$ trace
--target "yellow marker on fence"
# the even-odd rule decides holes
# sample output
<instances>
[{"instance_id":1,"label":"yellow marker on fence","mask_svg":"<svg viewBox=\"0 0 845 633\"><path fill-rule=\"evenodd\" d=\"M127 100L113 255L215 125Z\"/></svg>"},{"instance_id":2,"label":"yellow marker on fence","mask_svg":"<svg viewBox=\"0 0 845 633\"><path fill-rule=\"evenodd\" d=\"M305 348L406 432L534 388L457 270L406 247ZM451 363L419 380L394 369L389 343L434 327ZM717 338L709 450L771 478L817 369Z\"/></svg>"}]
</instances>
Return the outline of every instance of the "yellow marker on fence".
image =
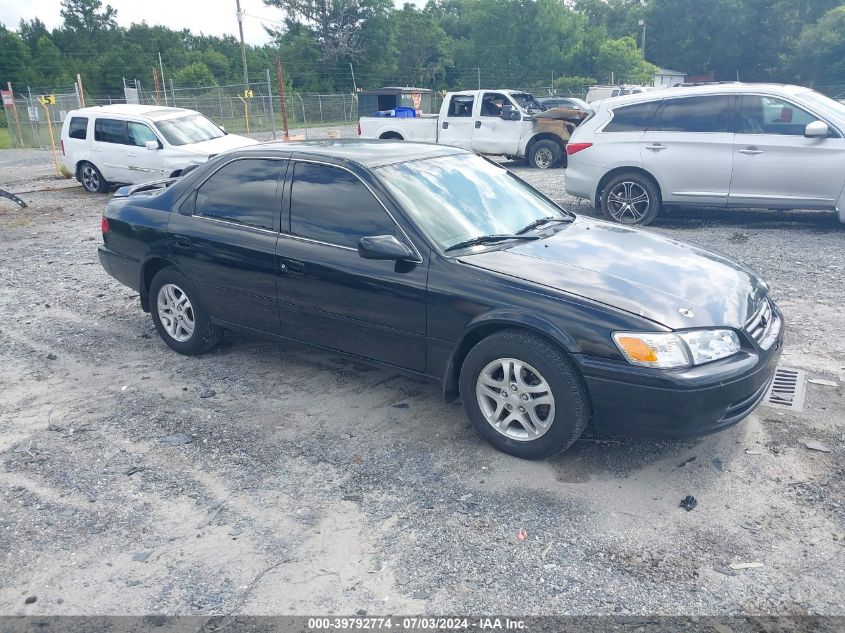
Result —
<instances>
[{"instance_id":1,"label":"yellow marker on fence","mask_svg":"<svg viewBox=\"0 0 845 633\"><path fill-rule=\"evenodd\" d=\"M56 105L56 99L55 95L41 95L38 99L41 104L45 106L48 105Z\"/></svg>"},{"instance_id":2,"label":"yellow marker on fence","mask_svg":"<svg viewBox=\"0 0 845 633\"><path fill-rule=\"evenodd\" d=\"M249 122L249 115L248 102L246 98L242 96L238 95L244 105L244 118L246 131L246 135L250 133ZM248 96L252 96L252 92L253 91L249 90L244 93L249 93Z\"/></svg>"},{"instance_id":3,"label":"yellow marker on fence","mask_svg":"<svg viewBox=\"0 0 845 633\"><path fill-rule=\"evenodd\" d=\"M61 176L62 174L55 143L50 113L48 105L51 101L45 100L43 97L39 99L45 111L45 117L47 121L49 134L54 158L57 175ZM52 103L55 104L55 97L48 95L54 98L53 99Z\"/></svg>"}]
</instances>

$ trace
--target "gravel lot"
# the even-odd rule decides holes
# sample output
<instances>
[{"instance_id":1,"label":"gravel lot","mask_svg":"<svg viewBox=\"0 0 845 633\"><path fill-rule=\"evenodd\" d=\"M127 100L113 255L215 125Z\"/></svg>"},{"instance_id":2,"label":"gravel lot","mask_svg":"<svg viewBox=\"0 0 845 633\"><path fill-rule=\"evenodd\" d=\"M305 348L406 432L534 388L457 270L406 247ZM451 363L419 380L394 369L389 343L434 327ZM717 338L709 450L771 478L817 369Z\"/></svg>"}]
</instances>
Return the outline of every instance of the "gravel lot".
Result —
<instances>
[{"instance_id":1,"label":"gravel lot","mask_svg":"<svg viewBox=\"0 0 845 633\"><path fill-rule=\"evenodd\" d=\"M200 358L180 358L163 345L134 293L107 276L96 259L100 215L109 198L53 178L49 152L4 151L0 153L0 187L19 193L31 205L25 211L0 198L0 587L0 614L263 614L488 612L521 614L845 614L845 468L845 339L843 335L845 230L830 213L672 209L649 230L702 245L753 265L768 280L790 326L783 363L839 386L809 385L803 414L764 406L731 430L694 441L666 442L588 437L555 459L534 463L500 455L476 436L459 406L441 403L438 387L302 346L231 336L221 349ZM578 214L593 211L565 195L563 171L539 172L511 163L513 170ZM677 506L690 493L699 503L690 513ZM811 439L824 443L832 452L811 451L803 445ZM731 570L731 563L762 563L758 568Z\"/></svg>"}]
</instances>

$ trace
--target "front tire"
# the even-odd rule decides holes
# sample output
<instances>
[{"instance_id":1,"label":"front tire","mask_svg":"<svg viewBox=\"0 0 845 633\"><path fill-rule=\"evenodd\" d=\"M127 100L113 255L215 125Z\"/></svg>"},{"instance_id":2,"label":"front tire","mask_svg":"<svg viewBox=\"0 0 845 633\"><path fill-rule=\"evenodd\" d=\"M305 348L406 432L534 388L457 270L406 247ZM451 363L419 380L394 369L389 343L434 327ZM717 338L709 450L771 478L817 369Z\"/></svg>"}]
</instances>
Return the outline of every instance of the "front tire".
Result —
<instances>
[{"instance_id":1,"label":"front tire","mask_svg":"<svg viewBox=\"0 0 845 633\"><path fill-rule=\"evenodd\" d=\"M549 140L541 140L534 143L531 147L528 158L531 167L539 169L547 169L555 167L561 164L564 158L564 152L562 147L556 142Z\"/></svg>"},{"instance_id":2,"label":"front tire","mask_svg":"<svg viewBox=\"0 0 845 633\"><path fill-rule=\"evenodd\" d=\"M184 277L173 268L169 267L158 271L150 283L149 294L149 305L154 324L160 336L169 347L180 354L189 355L201 354L213 348L219 341L222 333L221 329L213 324L204 308Z\"/></svg>"},{"instance_id":3,"label":"front tire","mask_svg":"<svg viewBox=\"0 0 845 633\"><path fill-rule=\"evenodd\" d=\"M470 420L480 435L500 451L525 459L543 459L565 450L579 438L590 419L589 398L578 370L560 349L544 339L522 330L504 330L483 339L470 350L462 366L459 383L461 397Z\"/></svg>"},{"instance_id":4,"label":"front tire","mask_svg":"<svg viewBox=\"0 0 845 633\"><path fill-rule=\"evenodd\" d=\"M92 163L86 161L80 164L78 170L79 176L78 180L82 185L85 190L91 193L103 193L108 192L109 184L104 178L98 168Z\"/></svg>"},{"instance_id":5,"label":"front tire","mask_svg":"<svg viewBox=\"0 0 845 633\"><path fill-rule=\"evenodd\" d=\"M651 178L636 172L625 172L615 177L607 183L602 192L600 202L601 211L608 219L622 224L635 225L648 225L658 217L662 204L659 190Z\"/></svg>"}]
</instances>

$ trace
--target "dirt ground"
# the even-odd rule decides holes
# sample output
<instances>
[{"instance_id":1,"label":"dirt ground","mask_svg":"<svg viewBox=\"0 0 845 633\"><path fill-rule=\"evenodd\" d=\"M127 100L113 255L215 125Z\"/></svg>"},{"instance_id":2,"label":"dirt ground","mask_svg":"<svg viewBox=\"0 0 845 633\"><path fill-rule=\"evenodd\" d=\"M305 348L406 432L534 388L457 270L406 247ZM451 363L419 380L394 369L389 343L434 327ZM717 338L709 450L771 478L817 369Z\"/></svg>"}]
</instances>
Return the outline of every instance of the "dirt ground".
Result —
<instances>
[{"instance_id":1,"label":"dirt ground","mask_svg":"<svg viewBox=\"0 0 845 633\"><path fill-rule=\"evenodd\" d=\"M588 436L559 457L539 462L520 461L497 452L477 438L459 405L443 405L437 385L413 380L339 356L290 344L231 336L221 348L200 358L181 358L163 345L134 292L111 279L98 264L99 217L110 196L85 194L77 185L51 177L51 156L43 151L4 151L0 153L0 188L22 193L29 209L0 200L0 614L386 614L391 613L640 614L845 614L845 468L845 340L843 335L845 228L829 213L672 209L649 230L712 248L749 263L768 280L790 327L782 363L839 385L808 384L803 414L762 405L749 419L720 434L682 443ZM592 213L587 206L565 196L563 170L540 172L512 163L513 170L578 213ZM688 494L699 502L690 513L678 507ZM831 452L810 451L805 441L822 442ZM732 569L738 563L760 563L752 568Z\"/></svg>"}]
</instances>

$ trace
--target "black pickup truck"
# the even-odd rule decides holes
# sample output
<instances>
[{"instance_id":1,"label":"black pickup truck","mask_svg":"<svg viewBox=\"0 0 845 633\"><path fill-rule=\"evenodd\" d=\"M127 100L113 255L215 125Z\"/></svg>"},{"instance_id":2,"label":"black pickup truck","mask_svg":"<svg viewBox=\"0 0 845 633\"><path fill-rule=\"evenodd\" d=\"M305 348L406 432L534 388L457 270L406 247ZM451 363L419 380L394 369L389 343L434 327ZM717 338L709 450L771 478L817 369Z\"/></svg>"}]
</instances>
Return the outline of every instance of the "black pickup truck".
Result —
<instances>
[{"instance_id":1,"label":"black pickup truck","mask_svg":"<svg viewBox=\"0 0 845 633\"><path fill-rule=\"evenodd\" d=\"M715 431L746 417L763 398L780 354L784 319L754 272L715 254L654 234L570 214L494 162L452 147L385 141L264 144L218 156L179 179L119 190L104 210L100 259L109 274L137 291L164 342L178 353L195 354L209 350L229 328L299 341L353 355L394 369L440 380L447 400L461 399L477 431L499 449L524 458L544 458L571 445L590 421L602 430L684 436Z\"/></svg>"}]
</instances>

